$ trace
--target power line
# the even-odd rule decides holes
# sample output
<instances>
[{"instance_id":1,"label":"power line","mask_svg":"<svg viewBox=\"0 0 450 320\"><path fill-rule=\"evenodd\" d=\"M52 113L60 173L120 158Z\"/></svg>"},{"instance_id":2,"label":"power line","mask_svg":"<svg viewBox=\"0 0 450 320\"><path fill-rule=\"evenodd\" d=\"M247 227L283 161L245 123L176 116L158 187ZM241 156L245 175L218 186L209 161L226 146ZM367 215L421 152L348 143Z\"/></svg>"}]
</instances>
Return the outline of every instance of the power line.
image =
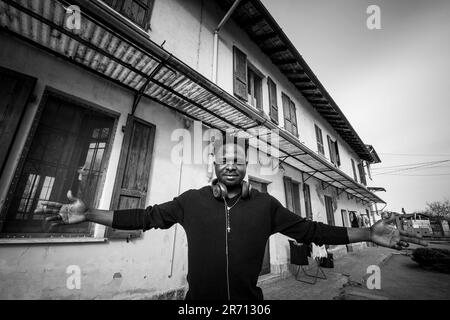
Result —
<instances>
[{"instance_id":1,"label":"power line","mask_svg":"<svg viewBox=\"0 0 450 320\"><path fill-rule=\"evenodd\" d=\"M427 164L436 163L442 161L447 161L445 160L438 160L434 161L424 162L416 163L406 164L393 166L383 167L372 168L370 169L374 171L377 170L390 169L394 168L405 167L419 165L423 164ZM450 160L449 158L448 160Z\"/></svg>"},{"instance_id":2,"label":"power line","mask_svg":"<svg viewBox=\"0 0 450 320\"><path fill-rule=\"evenodd\" d=\"M386 175L403 176L412 176L416 177L423 176L423 177L428 176L450 176L450 173L431 174L402 174L398 174L392 173L394 174L386 174Z\"/></svg>"},{"instance_id":3,"label":"power line","mask_svg":"<svg viewBox=\"0 0 450 320\"><path fill-rule=\"evenodd\" d=\"M379 155L384 155L401 156L450 156L450 154L429 154L431 153L425 154L420 154L402 153L379 153Z\"/></svg>"},{"instance_id":4,"label":"power line","mask_svg":"<svg viewBox=\"0 0 450 320\"><path fill-rule=\"evenodd\" d=\"M433 163L429 163L416 166L402 169L389 171L385 172L378 173L374 174L374 176L388 174L393 173L404 172L402 171L413 170L419 168L428 167L437 164L442 163L449 162L450 160L444 160L440 161L437 161Z\"/></svg>"}]
</instances>

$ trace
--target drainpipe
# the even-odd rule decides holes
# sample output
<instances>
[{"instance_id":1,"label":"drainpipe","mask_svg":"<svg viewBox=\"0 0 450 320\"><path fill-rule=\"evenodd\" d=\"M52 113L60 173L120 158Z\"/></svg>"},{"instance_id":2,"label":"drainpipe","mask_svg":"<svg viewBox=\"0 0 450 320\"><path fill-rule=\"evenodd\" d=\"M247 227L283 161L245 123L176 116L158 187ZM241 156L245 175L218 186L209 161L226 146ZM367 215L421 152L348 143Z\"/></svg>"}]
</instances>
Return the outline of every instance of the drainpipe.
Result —
<instances>
[{"instance_id":1,"label":"drainpipe","mask_svg":"<svg viewBox=\"0 0 450 320\"><path fill-rule=\"evenodd\" d=\"M239 4L241 0L236 0L226 14L222 19L214 31L213 50L213 64L212 77L212 81L217 84L217 74L218 56L219 34L220 30L230 17L231 15Z\"/></svg>"}]
</instances>

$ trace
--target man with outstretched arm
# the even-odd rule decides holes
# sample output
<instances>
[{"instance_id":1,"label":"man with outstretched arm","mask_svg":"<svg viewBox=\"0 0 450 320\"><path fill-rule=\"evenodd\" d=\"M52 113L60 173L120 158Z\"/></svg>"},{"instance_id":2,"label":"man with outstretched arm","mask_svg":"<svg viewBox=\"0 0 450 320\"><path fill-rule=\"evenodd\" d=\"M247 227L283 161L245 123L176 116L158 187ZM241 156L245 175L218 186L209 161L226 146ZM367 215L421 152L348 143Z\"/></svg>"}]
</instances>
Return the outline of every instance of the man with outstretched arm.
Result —
<instances>
[{"instance_id":1,"label":"man with outstretched arm","mask_svg":"<svg viewBox=\"0 0 450 320\"><path fill-rule=\"evenodd\" d=\"M262 291L256 284L261 269L266 243L270 235L279 232L294 239L298 242L335 245L367 241L371 241L379 245L400 250L408 246L409 242L423 245L427 244L415 234L400 230L390 224L395 220L395 215L379 221L369 228L349 228L332 226L302 218L288 210L273 196L252 189L244 179L246 174L248 143L243 147L234 141L226 143L215 148L215 172L217 177L211 186L186 191L171 201L141 209L116 210L112 211L88 208L82 200L76 198L68 191L69 204L46 202L37 210L52 215L45 219L53 224L73 224L89 221L118 229L129 230L158 228L166 229L178 222L185 230L188 243L188 273L187 278L189 289L186 300L211 299L263 299Z\"/></svg>"}]
</instances>

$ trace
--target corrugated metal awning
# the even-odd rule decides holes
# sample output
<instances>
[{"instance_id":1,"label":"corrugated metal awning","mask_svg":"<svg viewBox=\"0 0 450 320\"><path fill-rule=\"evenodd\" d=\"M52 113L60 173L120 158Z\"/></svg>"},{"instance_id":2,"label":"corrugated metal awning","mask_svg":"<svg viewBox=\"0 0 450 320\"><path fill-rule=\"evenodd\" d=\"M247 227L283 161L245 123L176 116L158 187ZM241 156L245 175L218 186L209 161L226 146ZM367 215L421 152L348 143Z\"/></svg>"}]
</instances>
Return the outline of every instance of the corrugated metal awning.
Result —
<instances>
[{"instance_id":1,"label":"corrugated metal awning","mask_svg":"<svg viewBox=\"0 0 450 320\"><path fill-rule=\"evenodd\" d=\"M233 129L250 137L256 137L263 142L271 144L269 132L280 129L263 113L243 103L214 84L203 76L151 41L148 36L139 32L128 25L115 14L105 9L105 5L97 1L80 0L71 2L81 5L81 30L71 30L66 27L66 9L70 4L61 0L22 1L18 0L0 0L0 29L48 52L133 91L137 95L141 94L165 106L192 118L201 121L208 126L224 131ZM280 159L305 172L307 177L313 175L325 183L324 188L332 186L348 193L364 201L385 203L381 199L301 143L296 137L284 130L279 130L279 143Z\"/></svg>"}]
</instances>

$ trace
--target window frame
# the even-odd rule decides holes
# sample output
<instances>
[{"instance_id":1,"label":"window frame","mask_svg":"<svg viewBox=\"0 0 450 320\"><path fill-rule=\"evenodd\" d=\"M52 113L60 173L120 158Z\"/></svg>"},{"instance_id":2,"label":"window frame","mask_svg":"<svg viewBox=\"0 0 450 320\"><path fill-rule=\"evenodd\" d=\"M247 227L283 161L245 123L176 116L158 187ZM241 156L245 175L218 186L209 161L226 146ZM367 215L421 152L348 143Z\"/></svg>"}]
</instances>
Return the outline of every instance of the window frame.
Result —
<instances>
[{"instance_id":1,"label":"window frame","mask_svg":"<svg viewBox=\"0 0 450 320\"><path fill-rule=\"evenodd\" d=\"M151 29L151 18L153 13L154 5L155 0L129 0L139 3L139 5L145 7L144 20L142 25L137 21L136 21L129 17L123 12L124 6L126 0L112 0L111 4L108 3L108 0L101 0L103 3L116 12L146 32Z\"/></svg>"},{"instance_id":2,"label":"window frame","mask_svg":"<svg viewBox=\"0 0 450 320\"><path fill-rule=\"evenodd\" d=\"M29 152L44 110L50 97L55 97L77 105L84 108L103 114L112 118L113 123L109 145L104 155L105 171L98 183L97 193L94 199L94 207L98 207L104 190L106 177L117 130L120 114L116 112L80 98L58 90L52 87L47 86L44 90L38 107L32 121L30 129L26 136L25 144L19 153L20 157L19 161L15 167L13 179L9 184L6 199L0 211L0 220L5 221L7 212L12 200L12 196L16 190L22 170L25 164L26 158ZM5 233L0 230L0 239L36 239L43 242L57 238L71 239L96 238L95 231L95 223L90 223L89 230L89 235L85 235L65 233L31 233L29 232Z\"/></svg>"},{"instance_id":3,"label":"window frame","mask_svg":"<svg viewBox=\"0 0 450 320\"><path fill-rule=\"evenodd\" d=\"M284 129L298 138L299 137L298 128L297 114L296 113L297 109L295 104L289 96L284 92L282 92L282 105L283 111L284 125ZM286 101L287 105L286 107L285 103ZM288 124L289 122L289 126L288 128ZM294 127L295 125L295 129L294 131ZM289 116L289 118L286 117Z\"/></svg>"},{"instance_id":4,"label":"window frame","mask_svg":"<svg viewBox=\"0 0 450 320\"><path fill-rule=\"evenodd\" d=\"M315 126L316 139L317 147L318 150L317 151L319 155L325 156L324 146L323 139L323 133L321 128L316 124L314 124Z\"/></svg>"},{"instance_id":5,"label":"window frame","mask_svg":"<svg viewBox=\"0 0 450 320\"><path fill-rule=\"evenodd\" d=\"M247 103L254 108L260 111L264 110L263 109L263 95L262 91L263 81L265 77L247 58L247 95L255 99L257 104L254 106L248 96ZM258 85L258 90L255 85L256 81L255 82L255 77L257 77ZM248 92L250 89L251 93Z\"/></svg>"}]
</instances>

